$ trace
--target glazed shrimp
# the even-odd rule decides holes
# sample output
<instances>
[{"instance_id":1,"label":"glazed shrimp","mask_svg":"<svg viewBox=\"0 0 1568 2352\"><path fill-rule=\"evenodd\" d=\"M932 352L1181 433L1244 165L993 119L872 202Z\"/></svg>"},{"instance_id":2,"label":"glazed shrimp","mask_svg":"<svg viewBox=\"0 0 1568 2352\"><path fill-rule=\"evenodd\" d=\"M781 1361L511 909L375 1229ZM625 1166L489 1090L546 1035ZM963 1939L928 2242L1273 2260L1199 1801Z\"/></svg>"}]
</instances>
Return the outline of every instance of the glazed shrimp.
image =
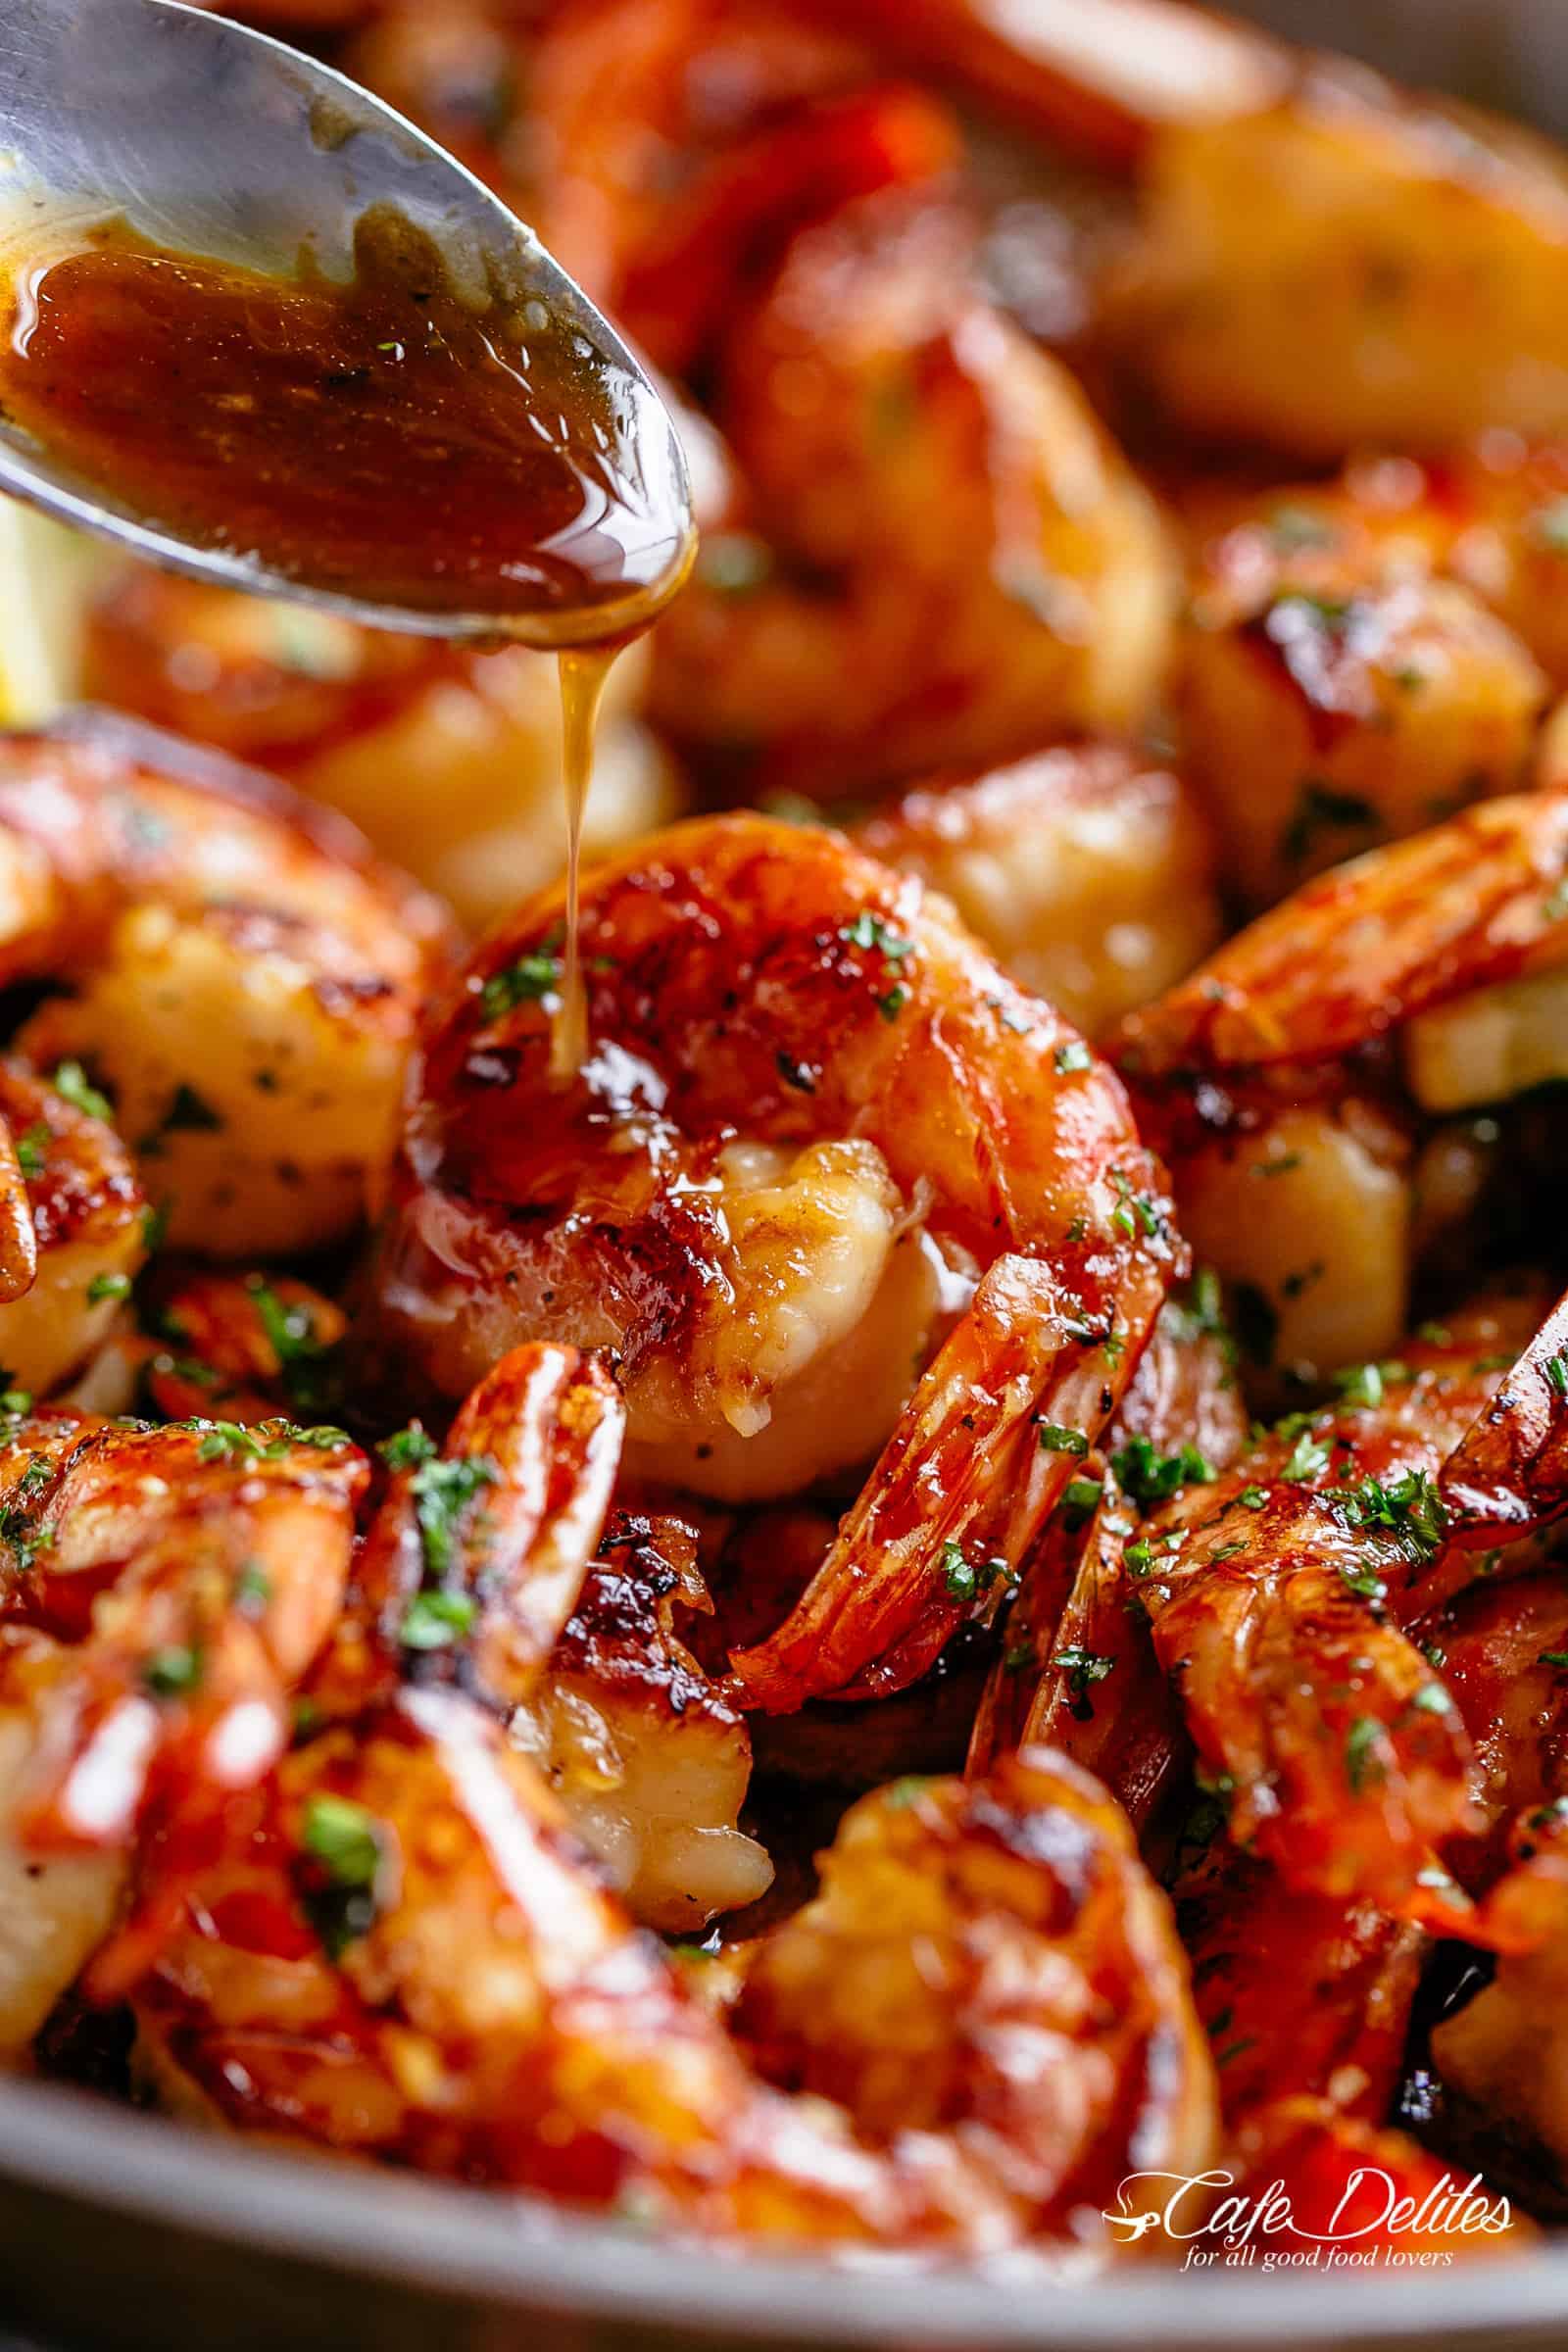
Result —
<instances>
[{"instance_id":1,"label":"glazed shrimp","mask_svg":"<svg viewBox=\"0 0 1568 2352\"><path fill-rule=\"evenodd\" d=\"M1229 576L1202 569L1195 580L1176 668L1175 707L1191 772L1216 816L1229 881L1251 907L1270 904L1314 872L1386 840L1410 834L1479 798L1517 790L1528 781L1548 683L1525 646L1463 586L1419 572L1363 578L1329 555L1308 553L1250 577L1238 562Z\"/></svg>"},{"instance_id":2,"label":"glazed shrimp","mask_svg":"<svg viewBox=\"0 0 1568 2352\"><path fill-rule=\"evenodd\" d=\"M1001 1596L982 1560L1014 1565L1120 1396L1181 1254L1115 1083L1046 1006L1015 992L934 902L832 836L735 815L673 831L589 878L581 909L591 1049L575 1088L549 1086L547 999L556 982L557 903L539 902L484 950L426 1036L375 1271L382 1342L449 1396L519 1337L572 1333L620 1353L633 1469L736 1500L778 1496L882 1454L787 1628L735 1661L750 1698L785 1710L872 1674L877 1689L914 1680L962 1619ZM943 1565L969 1563L969 1594Z\"/></svg>"},{"instance_id":3,"label":"glazed shrimp","mask_svg":"<svg viewBox=\"0 0 1568 2352\"><path fill-rule=\"evenodd\" d=\"M1455 1868L1482 1900L1482 1914L1502 1951L1494 1979L1433 2034L1433 2054L1444 2080L1560 2161L1568 2157L1568 2051L1562 2031L1564 1955L1568 1947L1568 1595L1559 1567L1498 1587L1484 1584L1461 1595L1432 1628L1446 1679L1463 1712L1480 1759L1486 1830L1457 1860Z\"/></svg>"},{"instance_id":4,"label":"glazed shrimp","mask_svg":"<svg viewBox=\"0 0 1568 2352\"><path fill-rule=\"evenodd\" d=\"M47 1395L91 1358L106 1338L146 1255L149 1212L129 1155L108 1122L110 1105L88 1082L78 1062L65 1062L49 1085L17 1060L0 1060L0 1113L11 1136L31 1272L28 1281L0 1305L0 1355L10 1388Z\"/></svg>"},{"instance_id":5,"label":"glazed shrimp","mask_svg":"<svg viewBox=\"0 0 1568 2352\"><path fill-rule=\"evenodd\" d=\"M42 1851L124 1845L161 1788L214 1790L250 1786L273 1763L289 1733L287 1694L330 1631L347 1578L354 1506L368 1478L365 1459L341 1432L264 1423L253 1432L218 1422L159 1430L61 1416L12 1416L0 1456L8 1563L5 1614L63 1640L59 1676L41 1704L17 1805L22 1837Z\"/></svg>"},{"instance_id":6,"label":"glazed shrimp","mask_svg":"<svg viewBox=\"0 0 1568 2352\"><path fill-rule=\"evenodd\" d=\"M873 856L942 891L1013 977L1051 1002L1089 1036L1102 1035L1119 1017L1180 980L1216 943L1223 929L1214 885L1214 844L1199 797L1181 775L1120 744L1064 746L974 778L931 778L854 827L855 838Z\"/></svg>"},{"instance_id":7,"label":"glazed shrimp","mask_svg":"<svg viewBox=\"0 0 1568 2352\"><path fill-rule=\"evenodd\" d=\"M1466 1919L1466 1902L1439 1849L1480 1826L1470 1745L1453 1696L1404 1630L1474 1573L1462 1552L1449 1545L1437 1473L1499 1378L1498 1348L1533 1312L1528 1301L1456 1319L1441 1340L1412 1341L1398 1366L1366 1368L1339 1406L1293 1419L1212 1485L1196 1485L1157 1511L1124 1555L1165 1671L1176 1680L1186 1723L1206 1772L1228 1778L1232 1838L1273 1859L1295 1886L1344 1899L1369 1898L1387 1912L1453 1927Z\"/></svg>"},{"instance_id":8,"label":"glazed shrimp","mask_svg":"<svg viewBox=\"0 0 1568 2352\"><path fill-rule=\"evenodd\" d=\"M1211 1482L1246 1450L1248 1426L1234 1368L1234 1347L1218 1323L1211 1278L1196 1285L1193 1304L1173 1299L1163 1309L1114 1423L1025 1566L970 1738L967 1770L982 1773L1004 1747L1049 1744L1102 1779L1142 1835L1155 1822L1186 1750L1175 1696L1157 1662L1123 1556L1143 1510L1186 1486Z\"/></svg>"},{"instance_id":9,"label":"glazed shrimp","mask_svg":"<svg viewBox=\"0 0 1568 2352\"><path fill-rule=\"evenodd\" d=\"M791 2081L831 2078L846 2106L770 2089L590 1871L534 1776L459 1691L410 1692L350 1740L330 1733L284 1763L261 1816L192 1895L187 1928L170 1943L136 2000L146 2047L165 2092L227 2121L597 2205L618 2202L718 2235L984 2250L1059 2235L1072 2209L1095 2206L1139 2147L1152 2163L1201 2164L1212 2142L1212 2087L1164 1903L1138 1866L1125 1827L1089 1781L1044 1755L1012 1761L991 1785L939 1784L862 1801L840 1831L822 1898L760 1955L747 2022L764 2067ZM900 1969L896 2024L906 2056L891 2069L865 2037L866 2012L845 1996L862 1970L883 1984ZM923 1978L908 1965L915 1921L929 1964Z\"/></svg>"},{"instance_id":10,"label":"glazed shrimp","mask_svg":"<svg viewBox=\"0 0 1568 2352\"><path fill-rule=\"evenodd\" d=\"M1151 705L1166 662L1176 591L1171 559L1157 512L1091 414L1074 380L972 290L969 228L948 204L917 188L863 199L793 237L773 278L729 327L713 411L748 487L657 637L654 713L678 739L733 764L737 747L750 792L808 781L816 793L858 789L939 768L1006 760L1062 732L1136 725ZM947 521L940 535L914 525L939 508ZM981 560L956 564L956 545Z\"/></svg>"},{"instance_id":11,"label":"glazed shrimp","mask_svg":"<svg viewBox=\"0 0 1568 2352\"><path fill-rule=\"evenodd\" d=\"M367 1482L367 1464L337 1432L296 1433L276 1422L249 1436L225 1424L161 1432L68 1414L8 1415L0 1447L0 1520L5 1549L0 1645L0 1873L9 1891L0 1954L0 2046L19 2051L111 1930L135 1845L155 1821L189 1836L268 1773L289 1736L288 1692L330 1629L348 1575L355 1500ZM155 1917L171 1900L168 1871L155 1872L145 1893Z\"/></svg>"},{"instance_id":12,"label":"glazed shrimp","mask_svg":"<svg viewBox=\"0 0 1568 2352\"><path fill-rule=\"evenodd\" d=\"M190 1884L184 1920L136 1991L147 2058L167 2094L241 2123L597 2204L632 2194L715 2232L986 2246L1055 2233L1138 2144L1201 2158L1211 2135L1211 2088L1164 1902L1140 1870L1126 1827L1088 1778L1044 1755L1016 1760L989 1785L930 1784L865 1801L841 1833L822 1898L770 1954L778 1969L753 2012L780 2070L812 2071L841 2034L858 2082L846 2112L769 2090L596 1878L534 1771L495 1719L535 1686L583 1574L613 1471L620 1418L609 1381L570 1349L534 1346L508 1357L461 1413L443 1456L403 1438L341 1636L310 1686L328 1725L283 1762L267 1789L230 1807L228 1842ZM909 1982L902 2016L930 2061L901 2112L856 2048L864 2019L831 2021L817 1997L814 2056L791 2020L795 1999L843 1956L874 1970L909 1946L908 1915L920 1918L929 1964Z\"/></svg>"},{"instance_id":13,"label":"glazed shrimp","mask_svg":"<svg viewBox=\"0 0 1568 2352\"><path fill-rule=\"evenodd\" d=\"M1486 1178L1486 1155L1457 1119L1495 1107L1563 1071L1565 960L1568 956L1568 793L1559 790L1483 803L1428 832L1361 858L1309 884L1229 942L1196 975L1124 1023L1118 1057L1175 1172L1180 1220L1196 1250L1226 1277L1242 1329L1257 1359L1318 1378L1348 1362L1395 1353L1407 1319L1418 1256L1436 1231L1467 1215Z\"/></svg>"},{"instance_id":14,"label":"glazed shrimp","mask_svg":"<svg viewBox=\"0 0 1568 2352\"><path fill-rule=\"evenodd\" d=\"M745 1719L686 1644L679 1624L713 1608L697 1562L699 1533L674 1515L616 1511L539 1684L509 1719L510 1738L534 1763L637 1920L667 1932L690 1931L760 1897L772 1882L773 1866L764 1846L738 1826L752 1776L752 1746Z\"/></svg>"},{"instance_id":15,"label":"glazed shrimp","mask_svg":"<svg viewBox=\"0 0 1568 2352\"><path fill-rule=\"evenodd\" d=\"M75 993L47 1001L16 1037L17 1051L44 1069L69 1061L84 1066L111 1102L148 1194L166 1212L171 1238L208 1253L313 1246L350 1231L363 1215L367 1184L380 1172L416 1006L448 935L434 905L368 862L359 841L276 788L126 723L94 718L60 734L10 737L0 748L0 858L9 879L0 976L69 980Z\"/></svg>"}]
</instances>

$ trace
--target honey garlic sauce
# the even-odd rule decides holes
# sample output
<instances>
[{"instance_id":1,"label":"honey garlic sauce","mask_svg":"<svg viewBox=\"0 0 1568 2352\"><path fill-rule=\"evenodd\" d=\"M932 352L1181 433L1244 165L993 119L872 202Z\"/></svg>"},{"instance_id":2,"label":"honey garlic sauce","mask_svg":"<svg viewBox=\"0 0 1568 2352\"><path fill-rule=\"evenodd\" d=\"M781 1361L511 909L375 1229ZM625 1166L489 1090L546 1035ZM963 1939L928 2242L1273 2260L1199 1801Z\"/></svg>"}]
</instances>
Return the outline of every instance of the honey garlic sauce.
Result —
<instances>
[{"instance_id":1,"label":"honey garlic sauce","mask_svg":"<svg viewBox=\"0 0 1568 2352\"><path fill-rule=\"evenodd\" d=\"M9 330L0 336L0 433L40 444L97 504L188 545L232 558L302 591L388 605L433 633L493 634L563 652L563 717L569 840L567 943L554 1067L564 1081L584 1054L584 1008L575 960L577 851L600 692L616 649L650 622L683 581L695 550L673 436L652 390L535 296L460 300L431 241L396 215L371 210L357 223L354 277L340 285L306 267L281 278L151 245L121 223L105 224L68 248L25 259L14 281Z\"/></svg>"}]
</instances>

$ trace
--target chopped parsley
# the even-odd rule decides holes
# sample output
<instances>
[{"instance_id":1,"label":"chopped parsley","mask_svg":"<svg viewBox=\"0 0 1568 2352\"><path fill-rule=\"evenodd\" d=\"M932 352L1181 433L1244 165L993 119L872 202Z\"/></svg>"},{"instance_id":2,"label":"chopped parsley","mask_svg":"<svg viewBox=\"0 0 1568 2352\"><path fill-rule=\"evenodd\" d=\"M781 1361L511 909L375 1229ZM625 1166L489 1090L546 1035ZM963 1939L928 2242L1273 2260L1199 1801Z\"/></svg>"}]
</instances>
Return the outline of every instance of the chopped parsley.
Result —
<instances>
[{"instance_id":1,"label":"chopped parsley","mask_svg":"<svg viewBox=\"0 0 1568 2352\"><path fill-rule=\"evenodd\" d=\"M1381 1363L1369 1362L1347 1368L1335 1375L1334 1386L1348 1404L1375 1408L1383 1402L1388 1386L1401 1382L1409 1377L1407 1367L1396 1360Z\"/></svg>"},{"instance_id":2,"label":"chopped parsley","mask_svg":"<svg viewBox=\"0 0 1568 2352\"><path fill-rule=\"evenodd\" d=\"M446 1647L471 1631L478 1613L478 1601L469 1593L437 1591L417 1592L411 1602L398 1633L402 1646L418 1651L431 1651Z\"/></svg>"},{"instance_id":3,"label":"chopped parsley","mask_svg":"<svg viewBox=\"0 0 1568 2352\"><path fill-rule=\"evenodd\" d=\"M1560 1351L1547 1359L1543 1368L1548 1384L1558 1396L1568 1396L1568 1359Z\"/></svg>"},{"instance_id":4,"label":"chopped parsley","mask_svg":"<svg viewBox=\"0 0 1568 2352\"><path fill-rule=\"evenodd\" d=\"M43 1175L49 1152L55 1139L53 1131L44 1121L32 1123L17 1140L15 1148L18 1164L24 1180L35 1180Z\"/></svg>"},{"instance_id":5,"label":"chopped parsley","mask_svg":"<svg viewBox=\"0 0 1568 2352\"><path fill-rule=\"evenodd\" d=\"M1056 1651L1050 1661L1053 1668L1067 1675L1071 1713L1079 1720L1089 1720L1094 1712L1088 1694L1091 1688L1108 1677L1116 1663L1114 1656L1099 1654L1074 1644Z\"/></svg>"},{"instance_id":6,"label":"chopped parsley","mask_svg":"<svg viewBox=\"0 0 1568 2352\"><path fill-rule=\"evenodd\" d=\"M423 1461L415 1473L410 1485L427 1572L437 1585L445 1579L455 1564L461 1523L480 1492L499 1482L500 1470L488 1456L463 1456L452 1459L433 1458Z\"/></svg>"},{"instance_id":7,"label":"chopped parsley","mask_svg":"<svg viewBox=\"0 0 1568 2352\"><path fill-rule=\"evenodd\" d=\"M1072 1517L1080 1519L1089 1517L1099 1506L1103 1491L1101 1481L1083 1477L1075 1477L1069 1481L1063 1493L1062 1501L1063 1507Z\"/></svg>"},{"instance_id":8,"label":"chopped parsley","mask_svg":"<svg viewBox=\"0 0 1568 2352\"><path fill-rule=\"evenodd\" d=\"M1568 1668L1568 1651L1558 1650L1548 1650L1538 1653L1537 1663L1560 1669Z\"/></svg>"},{"instance_id":9,"label":"chopped parsley","mask_svg":"<svg viewBox=\"0 0 1568 2352\"><path fill-rule=\"evenodd\" d=\"M1376 1761L1376 1751L1383 1735L1383 1725L1377 1717L1361 1716L1353 1720L1347 1735L1345 1754L1348 1779L1351 1791L1357 1794L1361 1791Z\"/></svg>"},{"instance_id":10,"label":"chopped parsley","mask_svg":"<svg viewBox=\"0 0 1568 2352\"><path fill-rule=\"evenodd\" d=\"M378 1446L377 1450L388 1467L394 1471L416 1467L434 1458L438 1450L435 1443L418 1422L412 1422L407 1428L389 1437Z\"/></svg>"},{"instance_id":11,"label":"chopped parsley","mask_svg":"<svg viewBox=\"0 0 1568 2352\"><path fill-rule=\"evenodd\" d=\"M1305 1484L1328 1468L1331 1456L1330 1446L1312 1437L1309 1430L1302 1429L1297 1437L1293 1451L1279 1474L1286 1483Z\"/></svg>"},{"instance_id":12,"label":"chopped parsley","mask_svg":"<svg viewBox=\"0 0 1568 2352\"><path fill-rule=\"evenodd\" d=\"M868 910L862 910L852 924L842 927L838 935L841 940L861 950L878 952L891 961L899 962L913 953L913 943L892 932L883 917Z\"/></svg>"},{"instance_id":13,"label":"chopped parsley","mask_svg":"<svg viewBox=\"0 0 1568 2352\"><path fill-rule=\"evenodd\" d=\"M1064 1453L1081 1459L1088 1454L1089 1441L1085 1433L1079 1430L1052 1423L1040 1425L1038 1440L1041 1451Z\"/></svg>"},{"instance_id":14,"label":"chopped parsley","mask_svg":"<svg viewBox=\"0 0 1568 2352\"><path fill-rule=\"evenodd\" d=\"M1111 1456L1111 1465L1120 1486L1144 1508L1170 1498L1189 1484L1211 1484L1218 1474L1200 1450L1188 1443L1169 1455L1161 1455L1146 1436L1138 1435Z\"/></svg>"},{"instance_id":15,"label":"chopped parsley","mask_svg":"<svg viewBox=\"0 0 1568 2352\"><path fill-rule=\"evenodd\" d=\"M245 1283L267 1339L276 1358L282 1382L295 1405L317 1410L325 1400L330 1382L327 1363L332 1351L319 1337L312 1308L304 1302L286 1302L265 1278L254 1274Z\"/></svg>"},{"instance_id":16,"label":"chopped parsley","mask_svg":"<svg viewBox=\"0 0 1568 2352\"><path fill-rule=\"evenodd\" d=\"M121 1300L128 1296L132 1287L130 1278L123 1273L104 1273L92 1278L87 1287L86 1297L89 1303L95 1304L111 1300Z\"/></svg>"},{"instance_id":17,"label":"chopped parsley","mask_svg":"<svg viewBox=\"0 0 1568 2352\"><path fill-rule=\"evenodd\" d=\"M107 1123L113 1123L113 1106L106 1095L91 1085L79 1060L67 1058L58 1065L50 1082L55 1092L64 1100L87 1115Z\"/></svg>"},{"instance_id":18,"label":"chopped parsley","mask_svg":"<svg viewBox=\"0 0 1568 2352\"><path fill-rule=\"evenodd\" d=\"M481 993L481 1010L487 1019L496 1019L524 1003L539 1003L555 994L562 977L562 958L547 945L502 968L485 981Z\"/></svg>"},{"instance_id":19,"label":"chopped parsley","mask_svg":"<svg viewBox=\"0 0 1568 2352\"><path fill-rule=\"evenodd\" d=\"M304 1899L307 1911L329 1957L338 1958L348 1943L367 1934L377 1916L375 1888L384 1857L385 1829L364 1806L331 1793L316 1793L306 1805L302 1826L304 1849L319 1866L326 1885L311 1889Z\"/></svg>"},{"instance_id":20,"label":"chopped parsley","mask_svg":"<svg viewBox=\"0 0 1568 2352\"><path fill-rule=\"evenodd\" d=\"M185 1695L198 1687L201 1679L202 1663L200 1650L190 1645L169 1645L154 1652L142 1662L142 1680L146 1689L156 1696L163 1698Z\"/></svg>"},{"instance_id":21,"label":"chopped parsley","mask_svg":"<svg viewBox=\"0 0 1568 2352\"><path fill-rule=\"evenodd\" d=\"M1352 1488L1324 1490L1342 1523L1354 1529L1374 1531L1392 1538L1399 1554L1417 1565L1431 1559L1441 1546L1447 1526L1447 1513L1432 1480L1421 1470L1409 1470L1387 1482L1366 1475Z\"/></svg>"}]
</instances>

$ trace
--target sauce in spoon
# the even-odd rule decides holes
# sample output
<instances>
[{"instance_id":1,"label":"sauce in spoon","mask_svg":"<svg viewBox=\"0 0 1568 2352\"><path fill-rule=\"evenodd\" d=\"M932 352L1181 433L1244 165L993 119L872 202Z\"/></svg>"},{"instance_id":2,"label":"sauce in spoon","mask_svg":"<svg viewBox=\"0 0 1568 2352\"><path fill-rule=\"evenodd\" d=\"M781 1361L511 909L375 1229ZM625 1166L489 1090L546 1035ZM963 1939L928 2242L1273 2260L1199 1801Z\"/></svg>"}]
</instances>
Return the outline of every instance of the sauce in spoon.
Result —
<instances>
[{"instance_id":1,"label":"sauce in spoon","mask_svg":"<svg viewBox=\"0 0 1568 2352\"><path fill-rule=\"evenodd\" d=\"M312 595L373 599L417 616L415 626L471 636L481 629L561 652L568 833L566 968L552 1063L559 1078L573 1075L584 1052L584 1008L575 956L578 849L600 690L618 646L650 622L683 581L694 548L669 432L654 393L534 294L459 296L432 242L394 213L369 213L357 224L355 276L341 285L306 269L284 279L152 246L120 223L28 259L16 278L9 331L0 337L0 433L38 441L94 501L192 546L227 554Z\"/></svg>"}]
</instances>

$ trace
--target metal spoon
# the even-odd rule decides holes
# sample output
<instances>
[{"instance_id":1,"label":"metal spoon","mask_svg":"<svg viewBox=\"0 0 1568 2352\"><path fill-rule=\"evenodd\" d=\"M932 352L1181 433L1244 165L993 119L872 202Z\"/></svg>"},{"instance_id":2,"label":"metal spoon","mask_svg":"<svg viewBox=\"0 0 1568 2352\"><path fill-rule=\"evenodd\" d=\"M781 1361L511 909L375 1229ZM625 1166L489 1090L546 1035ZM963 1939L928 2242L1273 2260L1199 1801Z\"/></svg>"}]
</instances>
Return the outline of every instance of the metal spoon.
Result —
<instances>
[{"instance_id":1,"label":"metal spoon","mask_svg":"<svg viewBox=\"0 0 1568 2352\"><path fill-rule=\"evenodd\" d=\"M650 615L682 579L694 533L684 458L670 416L631 353L531 232L481 182L400 116L334 72L269 37L173 0L4 0L0 24L0 269L23 267L39 242L121 220L150 243L287 278L305 255L325 277L345 284L354 273L356 226L368 212L396 213L434 242L453 291L481 312L503 292L510 312L548 310L551 331L582 338L591 426L633 494L624 507L599 491L582 527L602 531L623 553L627 597L592 610L505 615L508 632L547 646L604 637ZM281 569L265 542L243 551L192 543L167 515L119 509L111 488L74 477L44 443L0 415L0 487L61 518L194 577L333 610L371 626L457 637L495 635L496 612L433 612L311 583Z\"/></svg>"}]
</instances>

